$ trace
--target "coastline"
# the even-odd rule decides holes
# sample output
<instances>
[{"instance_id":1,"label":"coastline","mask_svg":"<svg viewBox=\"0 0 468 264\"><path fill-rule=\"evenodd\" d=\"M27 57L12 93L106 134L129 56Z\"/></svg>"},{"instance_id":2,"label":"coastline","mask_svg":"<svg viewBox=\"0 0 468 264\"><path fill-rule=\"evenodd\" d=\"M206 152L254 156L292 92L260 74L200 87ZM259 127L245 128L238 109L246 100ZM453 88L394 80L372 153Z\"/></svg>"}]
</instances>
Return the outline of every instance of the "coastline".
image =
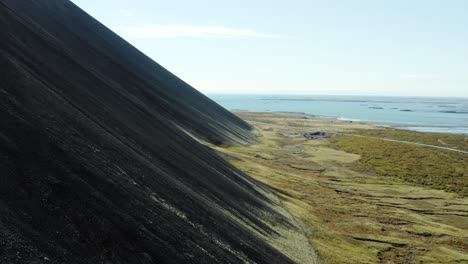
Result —
<instances>
[{"instance_id":1,"label":"coastline","mask_svg":"<svg viewBox=\"0 0 468 264\"><path fill-rule=\"evenodd\" d=\"M441 133L468 134L468 98L431 98L377 97L341 96L275 95L212 95L211 99L233 112L269 112L273 113L282 112L301 112L319 117L334 118L346 121L371 123L375 125L415 131Z\"/></svg>"},{"instance_id":2,"label":"coastline","mask_svg":"<svg viewBox=\"0 0 468 264\"><path fill-rule=\"evenodd\" d=\"M331 119L339 121L348 122L353 122L367 124L377 127L382 128L386 128L406 130L410 131L426 133L438 133L459 134L468 135L468 126L457 126L435 125L419 124L409 123L387 122L370 121L366 120L347 118L332 116L317 115L300 112L271 111L265 112L245 111L235 110L231 110L232 112L237 113L243 113L241 112L250 113L248 112L257 113L273 113L289 115L297 115L305 117L314 118Z\"/></svg>"}]
</instances>

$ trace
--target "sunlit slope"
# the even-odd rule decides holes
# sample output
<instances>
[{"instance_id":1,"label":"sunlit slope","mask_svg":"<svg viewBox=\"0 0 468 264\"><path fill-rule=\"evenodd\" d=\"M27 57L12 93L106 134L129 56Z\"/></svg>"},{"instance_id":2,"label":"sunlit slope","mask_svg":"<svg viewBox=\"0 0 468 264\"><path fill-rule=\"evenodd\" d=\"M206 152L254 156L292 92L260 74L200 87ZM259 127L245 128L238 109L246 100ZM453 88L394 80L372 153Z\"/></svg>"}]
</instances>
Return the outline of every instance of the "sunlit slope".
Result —
<instances>
[{"instance_id":1,"label":"sunlit slope","mask_svg":"<svg viewBox=\"0 0 468 264\"><path fill-rule=\"evenodd\" d=\"M198 143L193 137L214 144L247 144L255 141L249 125L210 100L135 49L68 1L0 0L0 203L0 263L234 263L247 262L270 263L289 263L289 259L266 241L278 235L272 227L294 228L283 215L277 212L269 197L270 191L223 160L209 148Z\"/></svg>"}]
</instances>

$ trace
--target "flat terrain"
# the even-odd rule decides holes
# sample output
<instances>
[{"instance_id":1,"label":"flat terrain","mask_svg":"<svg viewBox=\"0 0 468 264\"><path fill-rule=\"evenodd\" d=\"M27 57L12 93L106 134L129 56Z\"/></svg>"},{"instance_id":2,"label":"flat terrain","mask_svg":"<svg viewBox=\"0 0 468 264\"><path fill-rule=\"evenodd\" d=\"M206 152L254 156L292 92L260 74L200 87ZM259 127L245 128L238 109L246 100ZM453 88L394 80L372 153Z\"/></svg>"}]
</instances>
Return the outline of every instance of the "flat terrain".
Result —
<instances>
[{"instance_id":1,"label":"flat terrain","mask_svg":"<svg viewBox=\"0 0 468 264\"><path fill-rule=\"evenodd\" d=\"M246 147L215 147L219 151L226 153L230 162L256 179L268 185L277 192L283 206L303 225L304 231L311 245L321 256L325 263L468 263L468 200L466 196L467 175L466 164L468 155L451 149L466 150L466 138L461 135L432 134L395 130L379 129L366 124L316 118L299 114L238 113L239 116L256 127L261 143ZM323 131L337 135L329 139L307 140L302 133ZM450 149L429 147L420 144L445 147ZM418 173L423 170L428 175Z\"/></svg>"}]
</instances>

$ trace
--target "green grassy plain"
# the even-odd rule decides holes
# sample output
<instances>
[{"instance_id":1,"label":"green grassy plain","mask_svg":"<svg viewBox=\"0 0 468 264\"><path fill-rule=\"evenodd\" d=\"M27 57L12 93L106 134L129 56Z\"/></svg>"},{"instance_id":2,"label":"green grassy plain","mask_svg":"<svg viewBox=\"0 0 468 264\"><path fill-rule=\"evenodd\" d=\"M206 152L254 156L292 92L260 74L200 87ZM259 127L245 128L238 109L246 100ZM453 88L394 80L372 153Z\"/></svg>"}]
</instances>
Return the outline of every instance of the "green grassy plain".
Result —
<instances>
[{"instance_id":1,"label":"green grassy plain","mask_svg":"<svg viewBox=\"0 0 468 264\"><path fill-rule=\"evenodd\" d=\"M303 116L261 113L238 113L242 117L256 127L261 143L246 147L216 147L217 150L235 157L230 162L253 177L275 190L283 207L303 226L303 231L310 244L319 254L325 263L468 263L468 198L464 195L464 189L456 186L466 186L465 171L461 172L456 168L464 168L465 154L382 140L387 137L398 137L409 141L421 137L404 131L402 136L396 132L389 132L361 123L354 123ZM332 139L316 140L306 140L301 133L323 131L342 135ZM423 170L432 176L424 178L421 174L413 174L424 165L417 165L418 159L423 163L433 163L441 169L430 166ZM350 136L354 133L377 138L365 138ZM444 139L455 147L458 139L450 140ZM428 138L440 136L428 134ZM454 170L454 174L445 172Z\"/></svg>"},{"instance_id":2,"label":"green grassy plain","mask_svg":"<svg viewBox=\"0 0 468 264\"><path fill-rule=\"evenodd\" d=\"M406 141L427 144L444 147L448 147L461 150L468 151L468 135L455 134L441 133L427 133L411 131L395 129L374 129L370 130L361 129L351 132L358 135L375 137L380 138L385 138Z\"/></svg>"},{"instance_id":3,"label":"green grassy plain","mask_svg":"<svg viewBox=\"0 0 468 264\"><path fill-rule=\"evenodd\" d=\"M331 140L339 149L360 155L362 158L352 164L353 168L359 171L370 172L383 176L396 177L411 183L454 192L464 196L468 196L468 154L420 146L397 142L385 141L378 138L357 137L350 135L342 135ZM392 131L392 138L408 141L412 140L407 131ZM370 134L378 133L379 135L387 133L378 130ZM430 138L431 134L429 136L423 137L416 135L418 139ZM427 144L426 140L418 140ZM451 141L453 145L456 141Z\"/></svg>"}]
</instances>

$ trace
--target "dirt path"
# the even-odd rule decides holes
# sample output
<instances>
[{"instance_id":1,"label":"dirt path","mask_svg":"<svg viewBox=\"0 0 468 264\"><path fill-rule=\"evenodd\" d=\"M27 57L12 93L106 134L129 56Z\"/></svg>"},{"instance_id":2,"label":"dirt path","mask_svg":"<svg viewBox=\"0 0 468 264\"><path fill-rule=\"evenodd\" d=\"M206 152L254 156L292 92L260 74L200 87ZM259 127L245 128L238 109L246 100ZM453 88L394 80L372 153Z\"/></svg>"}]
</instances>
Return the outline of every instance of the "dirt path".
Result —
<instances>
[{"instance_id":1,"label":"dirt path","mask_svg":"<svg viewBox=\"0 0 468 264\"><path fill-rule=\"evenodd\" d=\"M347 133L341 135L344 135L358 137L376 139L378 139L386 141L396 142L414 145L426 147L428 147L440 149L452 151L461 153L468 154L468 151L465 151L451 148L432 145L414 142L405 141L392 139L386 138L372 137L360 135L350 134L345 134Z\"/></svg>"}]
</instances>

